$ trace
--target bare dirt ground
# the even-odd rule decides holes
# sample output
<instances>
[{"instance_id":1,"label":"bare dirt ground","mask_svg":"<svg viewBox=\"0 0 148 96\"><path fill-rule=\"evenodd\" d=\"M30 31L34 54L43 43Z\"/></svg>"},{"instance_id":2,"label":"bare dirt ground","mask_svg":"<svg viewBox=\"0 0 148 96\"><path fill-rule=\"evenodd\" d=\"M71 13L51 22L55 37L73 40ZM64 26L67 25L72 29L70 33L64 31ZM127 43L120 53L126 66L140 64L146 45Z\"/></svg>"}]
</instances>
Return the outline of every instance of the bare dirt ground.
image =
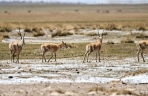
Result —
<instances>
[{"instance_id":1,"label":"bare dirt ground","mask_svg":"<svg viewBox=\"0 0 148 96\"><path fill-rule=\"evenodd\" d=\"M148 68L147 62L148 58L145 56L146 63L141 62L137 62L137 58L131 57L124 58L112 57L102 57L100 62L95 62L94 58L89 57L91 62L87 63L82 63L83 57L75 57L73 58L68 58L58 59L56 63L55 61L50 62L42 63L40 59L21 59L19 64L13 63L9 60L4 60L0 61L0 95L3 96L45 96L85 96L89 95L98 96L114 96L118 95L123 96L148 96L148 73L144 73L135 75L130 74L138 70L147 70ZM58 42L62 40L67 40L71 38L71 41L68 42L78 42L82 37L83 41L92 42L96 40L91 37L81 36L73 35L75 36L64 37L58 38L54 38L54 42ZM28 42L32 41L32 43L42 43L47 41L51 42L53 39L42 40L46 37L38 37L36 40L35 38L26 40ZM112 41L119 43L122 38L131 33L122 34L120 33L121 38L116 39ZM7 43L13 40L9 39L4 39L3 42ZM107 36L104 40L104 42L108 42ZM114 32L108 36L110 36L118 33ZM110 37L109 39L114 38ZM27 37L30 38L32 37Z\"/></svg>"},{"instance_id":2,"label":"bare dirt ground","mask_svg":"<svg viewBox=\"0 0 148 96\"><path fill-rule=\"evenodd\" d=\"M8 60L1 61L1 67L0 74L1 72L0 81L0 87L1 95L4 96L20 96L18 95L27 96L36 96L40 95L41 96L58 95L67 96L71 95L73 96L80 95L82 96L96 94L96 96L104 96L127 95L140 96L138 95L144 96L148 95L148 90L147 92L148 86L147 82L148 80L148 74L146 73L139 75L131 76L127 73L129 73L133 72L139 69L148 68L147 63L141 63L135 62L135 58L128 58L120 60L116 58L104 58L101 63L96 63L94 59L93 61L89 63L82 63L81 58L73 58L69 59L58 59L58 62L41 63L41 60L37 59L33 60L21 60L19 64L12 63ZM142 76L137 79L137 77L135 76ZM129 77L133 77L134 78L127 78Z\"/></svg>"}]
</instances>

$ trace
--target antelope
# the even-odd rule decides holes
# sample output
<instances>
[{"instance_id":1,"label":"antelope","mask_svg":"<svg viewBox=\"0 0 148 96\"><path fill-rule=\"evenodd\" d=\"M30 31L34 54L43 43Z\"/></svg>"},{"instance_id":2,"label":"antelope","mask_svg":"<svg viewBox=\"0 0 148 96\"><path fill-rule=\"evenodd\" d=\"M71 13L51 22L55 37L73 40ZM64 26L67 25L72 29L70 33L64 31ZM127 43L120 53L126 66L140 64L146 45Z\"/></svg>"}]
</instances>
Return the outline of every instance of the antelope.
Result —
<instances>
[{"instance_id":1,"label":"antelope","mask_svg":"<svg viewBox=\"0 0 148 96\"><path fill-rule=\"evenodd\" d=\"M99 30L98 32L99 38L97 42L90 43L86 45L86 51L84 55L83 64L85 61L86 56L87 58L87 63L88 61L89 56L92 52L96 52L96 63L97 61L97 55L99 55L99 63L100 61L100 52L103 38L101 33L101 35L99 34ZM103 29L103 31L104 31L104 30Z\"/></svg>"},{"instance_id":2,"label":"antelope","mask_svg":"<svg viewBox=\"0 0 148 96\"><path fill-rule=\"evenodd\" d=\"M141 57L143 58L143 62L145 62L143 54L144 49L148 48L148 40L142 40L137 43L137 47L138 51L137 50L138 61L139 63L139 53L141 53Z\"/></svg>"},{"instance_id":3,"label":"antelope","mask_svg":"<svg viewBox=\"0 0 148 96\"><path fill-rule=\"evenodd\" d=\"M23 47L25 44L25 39L24 41L25 33L24 31L24 35L23 37L20 31L20 27L19 26L19 30L18 34L20 35L21 39L20 41L11 42L9 45L10 53L11 58L11 62L12 62L12 58L14 63L14 58L16 53L17 59L16 63L19 63L19 58L20 52L21 52Z\"/></svg>"},{"instance_id":4,"label":"antelope","mask_svg":"<svg viewBox=\"0 0 148 96\"><path fill-rule=\"evenodd\" d=\"M62 42L58 44L52 43L45 43L41 45L42 57L42 63L44 58L45 62L46 62L45 54L48 52L52 53L51 54L51 56L48 61L49 63L50 59L52 59L54 53L55 59L56 62L56 54L58 50L65 47L66 48L68 48L66 42L65 44L62 40Z\"/></svg>"}]
</instances>

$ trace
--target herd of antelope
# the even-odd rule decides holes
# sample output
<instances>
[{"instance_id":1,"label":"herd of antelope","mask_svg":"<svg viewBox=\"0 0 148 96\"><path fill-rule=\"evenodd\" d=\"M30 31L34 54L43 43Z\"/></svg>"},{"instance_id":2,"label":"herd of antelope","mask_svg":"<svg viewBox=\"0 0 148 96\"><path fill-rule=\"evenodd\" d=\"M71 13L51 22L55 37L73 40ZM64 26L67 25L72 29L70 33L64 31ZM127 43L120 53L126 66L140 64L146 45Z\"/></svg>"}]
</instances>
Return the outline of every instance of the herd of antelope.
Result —
<instances>
[{"instance_id":1,"label":"herd of antelope","mask_svg":"<svg viewBox=\"0 0 148 96\"><path fill-rule=\"evenodd\" d=\"M51 58L52 60L53 54L55 57L55 62L56 60L56 54L58 50L65 47L66 48L68 47L66 43L62 41L62 42L58 44L52 43L45 43L41 45L42 57L42 61L43 63L45 59L45 63L46 61L45 54L48 52L52 53L51 54L51 56L48 61L49 62ZM11 42L9 45L10 53L11 61L14 62L14 58L16 54L17 58L16 64L17 63L19 63L19 58L20 52L21 52L24 45L25 45L25 41L24 39L25 35L25 31L23 37L20 31L20 27L19 30L18 34L20 35L21 39L20 41ZM97 61L97 55L99 55L99 62L101 62L100 59L100 52L102 44L103 37L102 34L100 35L98 30L98 33L99 37L97 42L90 43L86 45L86 52L85 52L83 61L84 63L86 58L88 63L89 62L88 60L89 56L92 52L96 52L96 63ZM142 40L138 42L137 45L138 53L137 51L138 63L139 61L139 53L141 53L141 56L143 60L144 63L145 61L143 54L144 49L148 48L148 40Z\"/></svg>"}]
</instances>

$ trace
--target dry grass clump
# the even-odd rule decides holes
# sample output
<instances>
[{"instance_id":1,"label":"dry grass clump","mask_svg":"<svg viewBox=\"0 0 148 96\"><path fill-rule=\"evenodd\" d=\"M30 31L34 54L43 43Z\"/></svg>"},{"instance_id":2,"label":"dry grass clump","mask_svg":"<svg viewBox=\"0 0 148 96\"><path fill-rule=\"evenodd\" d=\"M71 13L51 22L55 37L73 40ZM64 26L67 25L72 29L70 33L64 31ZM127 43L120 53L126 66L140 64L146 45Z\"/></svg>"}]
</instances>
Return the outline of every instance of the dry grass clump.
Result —
<instances>
[{"instance_id":1,"label":"dry grass clump","mask_svg":"<svg viewBox=\"0 0 148 96\"><path fill-rule=\"evenodd\" d=\"M81 35L85 35L84 32L75 32L75 34Z\"/></svg>"},{"instance_id":2,"label":"dry grass clump","mask_svg":"<svg viewBox=\"0 0 148 96\"><path fill-rule=\"evenodd\" d=\"M64 91L59 89L60 90L56 90L56 92L61 94L65 94L65 92Z\"/></svg>"},{"instance_id":3,"label":"dry grass clump","mask_svg":"<svg viewBox=\"0 0 148 96\"><path fill-rule=\"evenodd\" d=\"M98 34L94 32L91 32L85 35L89 36L97 36Z\"/></svg>"},{"instance_id":4,"label":"dry grass clump","mask_svg":"<svg viewBox=\"0 0 148 96\"><path fill-rule=\"evenodd\" d=\"M141 74L148 73L148 70L146 68L142 68L140 69L139 69L136 71L125 74L123 77L131 75L129 76L133 76Z\"/></svg>"},{"instance_id":5,"label":"dry grass clump","mask_svg":"<svg viewBox=\"0 0 148 96\"><path fill-rule=\"evenodd\" d=\"M88 93L94 91L105 91L107 90L103 87L94 87L90 89L89 89Z\"/></svg>"},{"instance_id":6,"label":"dry grass clump","mask_svg":"<svg viewBox=\"0 0 148 96\"><path fill-rule=\"evenodd\" d=\"M72 44L68 44L66 45L70 48L77 48L78 46L73 43Z\"/></svg>"},{"instance_id":7,"label":"dry grass clump","mask_svg":"<svg viewBox=\"0 0 148 96\"><path fill-rule=\"evenodd\" d=\"M0 34L0 43L3 39L4 38L11 38L6 34Z\"/></svg>"},{"instance_id":8,"label":"dry grass clump","mask_svg":"<svg viewBox=\"0 0 148 96\"><path fill-rule=\"evenodd\" d=\"M0 26L0 32L11 32L12 30L13 29L9 26Z\"/></svg>"},{"instance_id":9,"label":"dry grass clump","mask_svg":"<svg viewBox=\"0 0 148 96\"><path fill-rule=\"evenodd\" d=\"M141 25L136 28L138 30L146 30L146 27Z\"/></svg>"},{"instance_id":10,"label":"dry grass clump","mask_svg":"<svg viewBox=\"0 0 148 96\"><path fill-rule=\"evenodd\" d=\"M120 27L118 23L113 23L115 22L111 23L107 23L105 22L101 24L99 24L99 28L102 29L109 30L113 31L111 30L121 30L122 27L120 23Z\"/></svg>"},{"instance_id":11,"label":"dry grass clump","mask_svg":"<svg viewBox=\"0 0 148 96\"><path fill-rule=\"evenodd\" d=\"M37 27L35 27L31 29L33 30L31 31L35 32L42 31L42 29Z\"/></svg>"},{"instance_id":12,"label":"dry grass clump","mask_svg":"<svg viewBox=\"0 0 148 96\"><path fill-rule=\"evenodd\" d=\"M27 27L23 30L26 32L32 32L32 28L31 27Z\"/></svg>"},{"instance_id":13,"label":"dry grass clump","mask_svg":"<svg viewBox=\"0 0 148 96\"><path fill-rule=\"evenodd\" d=\"M111 23L107 24L106 28L104 29L108 30L112 30L110 31L114 30L118 30L118 29L116 24L113 23L109 24Z\"/></svg>"},{"instance_id":14,"label":"dry grass clump","mask_svg":"<svg viewBox=\"0 0 148 96\"><path fill-rule=\"evenodd\" d=\"M5 35L7 34L3 35L3 38L10 38L9 35Z\"/></svg>"},{"instance_id":15,"label":"dry grass clump","mask_svg":"<svg viewBox=\"0 0 148 96\"><path fill-rule=\"evenodd\" d=\"M38 32L34 32L33 35L34 37L43 36L45 35L45 33L41 31L36 31Z\"/></svg>"},{"instance_id":16,"label":"dry grass clump","mask_svg":"<svg viewBox=\"0 0 148 96\"><path fill-rule=\"evenodd\" d=\"M73 35L74 34L67 31L56 30L58 31L54 33L52 33L52 37L61 36Z\"/></svg>"},{"instance_id":17,"label":"dry grass clump","mask_svg":"<svg viewBox=\"0 0 148 96\"><path fill-rule=\"evenodd\" d=\"M24 31L27 32L37 32L42 31L42 28L38 27L40 26L34 27L29 26L29 27L24 28Z\"/></svg>"},{"instance_id":18,"label":"dry grass clump","mask_svg":"<svg viewBox=\"0 0 148 96\"><path fill-rule=\"evenodd\" d=\"M95 94L98 94L103 93L103 94L108 96L109 95L114 95L112 94L117 95L128 95L137 96L139 95L129 90L122 89L124 90L120 89L110 88L109 89L102 87L94 87L90 89L87 93L89 93L90 95L91 91L93 95L95 91Z\"/></svg>"},{"instance_id":19,"label":"dry grass clump","mask_svg":"<svg viewBox=\"0 0 148 96\"><path fill-rule=\"evenodd\" d=\"M0 32L11 32L11 31L19 26L18 24L10 23L0 23Z\"/></svg>"},{"instance_id":20,"label":"dry grass clump","mask_svg":"<svg viewBox=\"0 0 148 96\"><path fill-rule=\"evenodd\" d=\"M107 32L103 32L102 35L104 36L109 34Z\"/></svg>"},{"instance_id":21,"label":"dry grass clump","mask_svg":"<svg viewBox=\"0 0 148 96\"><path fill-rule=\"evenodd\" d=\"M148 36L142 33L143 34L141 34L135 37L138 38L148 38Z\"/></svg>"},{"instance_id":22,"label":"dry grass clump","mask_svg":"<svg viewBox=\"0 0 148 96\"><path fill-rule=\"evenodd\" d=\"M132 38L127 38L122 40L121 39L121 43L134 43L134 40L130 39Z\"/></svg>"},{"instance_id":23,"label":"dry grass clump","mask_svg":"<svg viewBox=\"0 0 148 96\"><path fill-rule=\"evenodd\" d=\"M139 96L139 95L129 90L120 90L122 91L118 90L116 94L119 95L126 95L135 96Z\"/></svg>"},{"instance_id":24,"label":"dry grass clump","mask_svg":"<svg viewBox=\"0 0 148 96\"><path fill-rule=\"evenodd\" d=\"M109 41L105 44L113 44L115 43L111 40L107 40Z\"/></svg>"}]
</instances>

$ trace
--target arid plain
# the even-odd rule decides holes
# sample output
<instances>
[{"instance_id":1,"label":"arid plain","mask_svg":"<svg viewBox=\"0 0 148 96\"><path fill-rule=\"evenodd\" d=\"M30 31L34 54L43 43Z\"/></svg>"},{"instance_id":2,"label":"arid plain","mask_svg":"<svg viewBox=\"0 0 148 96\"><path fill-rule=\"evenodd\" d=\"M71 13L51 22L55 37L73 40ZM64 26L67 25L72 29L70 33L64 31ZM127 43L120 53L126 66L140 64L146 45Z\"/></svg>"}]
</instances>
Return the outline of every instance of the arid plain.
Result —
<instances>
[{"instance_id":1,"label":"arid plain","mask_svg":"<svg viewBox=\"0 0 148 96\"><path fill-rule=\"evenodd\" d=\"M52 95L57 96L84 96L89 95L98 96L114 96L118 95L127 96L148 96L148 77L148 57L147 59L148 51L145 49L144 55L146 62L142 62L142 58L140 56L140 62L137 61L137 53L136 43L140 40L148 38L148 12L146 4L140 5L72 5L52 4L54 5L46 4L7 4L0 6L0 36L1 40L0 59L0 95L5 96L48 96ZM49 62L42 63L41 59L42 55L40 49L40 45L46 42L59 43L63 41L67 43L68 47L69 48L60 50L57 54L57 60L55 63L54 59ZM101 52L101 62L95 62L95 55L93 52L90 56L89 62L83 63L83 58L85 51L85 45L91 42L96 42L98 39L98 31L95 29L99 29L100 34L103 33L103 42ZM8 47L9 42L20 40L18 33L18 27L22 28L21 29L21 33L26 32L25 39L26 43L20 55L20 63L12 63L10 60L10 53ZM49 58L50 54L46 57Z\"/></svg>"}]
</instances>

